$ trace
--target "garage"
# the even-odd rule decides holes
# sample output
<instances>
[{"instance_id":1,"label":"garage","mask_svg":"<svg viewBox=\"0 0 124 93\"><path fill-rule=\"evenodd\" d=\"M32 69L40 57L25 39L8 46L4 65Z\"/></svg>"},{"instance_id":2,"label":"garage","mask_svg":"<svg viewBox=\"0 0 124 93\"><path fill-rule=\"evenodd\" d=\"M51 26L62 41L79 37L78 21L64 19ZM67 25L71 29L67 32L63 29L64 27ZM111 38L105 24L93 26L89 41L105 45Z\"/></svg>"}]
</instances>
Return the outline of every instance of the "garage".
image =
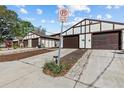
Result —
<instances>
[{"instance_id":1,"label":"garage","mask_svg":"<svg viewBox=\"0 0 124 93\"><path fill-rule=\"evenodd\" d=\"M24 40L23 43L24 41L24 47L28 47L28 40Z\"/></svg>"},{"instance_id":2,"label":"garage","mask_svg":"<svg viewBox=\"0 0 124 93\"><path fill-rule=\"evenodd\" d=\"M64 36L63 39L63 48L79 48L79 35L75 35L71 36Z\"/></svg>"},{"instance_id":3,"label":"garage","mask_svg":"<svg viewBox=\"0 0 124 93\"><path fill-rule=\"evenodd\" d=\"M37 47L38 45L38 38L34 38L36 39L32 39L32 47Z\"/></svg>"},{"instance_id":4,"label":"garage","mask_svg":"<svg viewBox=\"0 0 124 93\"><path fill-rule=\"evenodd\" d=\"M92 36L92 48L95 49L121 49L120 45L121 47L121 31L114 31L112 32L107 32L93 33Z\"/></svg>"}]
</instances>

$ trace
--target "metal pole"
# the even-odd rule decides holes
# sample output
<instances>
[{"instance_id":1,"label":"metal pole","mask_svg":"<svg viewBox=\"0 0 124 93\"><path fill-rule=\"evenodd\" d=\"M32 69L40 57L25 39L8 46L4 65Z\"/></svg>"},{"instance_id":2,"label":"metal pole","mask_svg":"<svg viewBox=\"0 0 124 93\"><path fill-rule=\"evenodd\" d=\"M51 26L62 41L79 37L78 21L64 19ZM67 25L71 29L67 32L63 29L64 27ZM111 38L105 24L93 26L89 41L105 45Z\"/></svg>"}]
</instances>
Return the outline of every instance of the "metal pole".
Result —
<instances>
[{"instance_id":1,"label":"metal pole","mask_svg":"<svg viewBox=\"0 0 124 93\"><path fill-rule=\"evenodd\" d=\"M61 27L60 40L59 44L58 57L57 64L60 65L60 59L61 49L62 37L63 27L63 23L65 22L62 21Z\"/></svg>"}]
</instances>

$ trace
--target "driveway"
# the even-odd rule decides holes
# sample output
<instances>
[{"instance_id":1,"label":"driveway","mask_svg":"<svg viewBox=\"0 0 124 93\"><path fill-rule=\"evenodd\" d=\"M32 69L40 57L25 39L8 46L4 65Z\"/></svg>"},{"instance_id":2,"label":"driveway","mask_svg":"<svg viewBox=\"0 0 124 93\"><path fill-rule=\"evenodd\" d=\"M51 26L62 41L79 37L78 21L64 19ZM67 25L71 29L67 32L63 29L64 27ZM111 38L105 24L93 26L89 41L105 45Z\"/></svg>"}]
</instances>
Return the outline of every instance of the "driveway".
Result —
<instances>
[{"instance_id":1,"label":"driveway","mask_svg":"<svg viewBox=\"0 0 124 93\"><path fill-rule=\"evenodd\" d=\"M28 87L36 87L34 88L43 87L72 87L74 83L74 81L64 78L65 77L54 78L44 74L42 71L42 66L43 68L44 63L50 61L53 57L53 56L57 55L58 51L51 51L53 52L46 53L32 57L20 60L15 61L7 62L0 63L0 87L25 87L23 88ZM76 50L77 49L62 49L61 54L62 52L61 57L70 53Z\"/></svg>"},{"instance_id":2,"label":"driveway","mask_svg":"<svg viewBox=\"0 0 124 93\"><path fill-rule=\"evenodd\" d=\"M63 88L61 87L68 88L79 88L79 87L83 88L88 87L88 88L93 87L124 87L124 77L123 79L124 73L124 54L115 53L115 51L113 50L88 50L84 55L73 67L65 76L61 77L54 78L44 74L43 75L42 68L45 62L47 62L52 59L53 56L57 54L57 51L54 51L36 56L24 59L11 62L6 62L0 63L0 87L17 87L15 88L24 87L22 88L30 87L34 88L33 87L37 88L39 87L44 88L44 87L48 88L52 87L52 88L56 87ZM62 53L61 57L68 54L76 50L74 49L62 49Z\"/></svg>"},{"instance_id":3,"label":"driveway","mask_svg":"<svg viewBox=\"0 0 124 93\"><path fill-rule=\"evenodd\" d=\"M86 88L94 87L98 88L109 87L115 87L117 88L124 87L124 55L124 51L123 53L119 51L111 50L88 50L85 54L79 61L69 72L65 77L71 80L75 80L75 85L72 87L88 87Z\"/></svg>"}]
</instances>

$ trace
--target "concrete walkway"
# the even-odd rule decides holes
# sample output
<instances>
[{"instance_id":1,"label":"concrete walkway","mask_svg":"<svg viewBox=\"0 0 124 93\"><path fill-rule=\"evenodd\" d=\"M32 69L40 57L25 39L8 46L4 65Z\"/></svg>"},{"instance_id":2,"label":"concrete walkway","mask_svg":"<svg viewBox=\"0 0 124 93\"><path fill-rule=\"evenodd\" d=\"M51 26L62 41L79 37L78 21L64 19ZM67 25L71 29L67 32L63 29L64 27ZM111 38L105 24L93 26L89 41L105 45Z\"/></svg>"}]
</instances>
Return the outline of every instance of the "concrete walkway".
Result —
<instances>
[{"instance_id":1,"label":"concrete walkway","mask_svg":"<svg viewBox=\"0 0 124 93\"><path fill-rule=\"evenodd\" d=\"M26 88L28 87L33 88L33 87L38 88L38 87L45 88L58 88L56 87L63 88L88 88L94 87L92 88L107 87L124 87L124 54L118 53L113 50L88 50L85 54L73 67L64 77L60 77L54 78L44 74L42 71L42 68L45 62L47 62L53 58L51 57L57 54L57 51L55 51L47 53L32 57L16 61L10 62L6 62L0 63L0 87L12 87L17 88L21 87ZM75 51L75 49L62 49L62 53L61 57L70 53L73 51Z\"/></svg>"},{"instance_id":2,"label":"concrete walkway","mask_svg":"<svg viewBox=\"0 0 124 93\"><path fill-rule=\"evenodd\" d=\"M45 62L47 62L52 59L52 58L55 54L56 56L58 51L55 51L47 53L32 57L20 60L15 61L7 62L0 63L0 87L25 87L23 88L28 87L36 87L34 88L41 87L72 87L74 83L74 81L67 79L63 77L54 78L44 74L42 71L42 68ZM62 53L61 57L70 53L76 50L77 49L62 49L62 50L61 54Z\"/></svg>"}]
</instances>

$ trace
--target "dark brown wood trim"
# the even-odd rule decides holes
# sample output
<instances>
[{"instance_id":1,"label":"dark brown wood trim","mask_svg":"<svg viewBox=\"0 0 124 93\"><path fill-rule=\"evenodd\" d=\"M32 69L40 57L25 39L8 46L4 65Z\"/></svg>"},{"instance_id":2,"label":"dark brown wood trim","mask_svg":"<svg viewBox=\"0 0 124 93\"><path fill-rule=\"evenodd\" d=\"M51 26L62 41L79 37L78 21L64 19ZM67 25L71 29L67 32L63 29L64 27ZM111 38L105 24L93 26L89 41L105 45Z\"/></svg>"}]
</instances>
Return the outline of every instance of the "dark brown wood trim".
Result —
<instances>
[{"instance_id":1,"label":"dark brown wood trim","mask_svg":"<svg viewBox=\"0 0 124 93\"><path fill-rule=\"evenodd\" d=\"M48 41L48 48L49 46L49 39Z\"/></svg>"},{"instance_id":2,"label":"dark brown wood trim","mask_svg":"<svg viewBox=\"0 0 124 93\"><path fill-rule=\"evenodd\" d=\"M100 21L100 33L102 30L102 23Z\"/></svg>"},{"instance_id":3,"label":"dark brown wood trim","mask_svg":"<svg viewBox=\"0 0 124 93\"><path fill-rule=\"evenodd\" d=\"M73 26L72 30L73 36L74 34L74 28Z\"/></svg>"},{"instance_id":4,"label":"dark brown wood trim","mask_svg":"<svg viewBox=\"0 0 124 93\"><path fill-rule=\"evenodd\" d=\"M67 31L66 34L67 36Z\"/></svg>"},{"instance_id":5,"label":"dark brown wood trim","mask_svg":"<svg viewBox=\"0 0 124 93\"><path fill-rule=\"evenodd\" d=\"M115 24L113 24L113 31L115 28Z\"/></svg>"},{"instance_id":6,"label":"dark brown wood trim","mask_svg":"<svg viewBox=\"0 0 124 93\"><path fill-rule=\"evenodd\" d=\"M86 34L84 35L85 37L85 43L84 48L86 48ZM86 25L85 27L85 34L86 32ZM86 24L86 19L85 21L85 26Z\"/></svg>"},{"instance_id":7,"label":"dark brown wood trim","mask_svg":"<svg viewBox=\"0 0 124 93\"><path fill-rule=\"evenodd\" d=\"M82 27L80 27L80 33L82 33ZM82 26L82 23L81 24Z\"/></svg>"},{"instance_id":8,"label":"dark brown wood trim","mask_svg":"<svg viewBox=\"0 0 124 93\"><path fill-rule=\"evenodd\" d=\"M99 22L97 23L88 24L84 25L76 26L74 28L85 26L93 25L98 24L99 24Z\"/></svg>"}]
</instances>

